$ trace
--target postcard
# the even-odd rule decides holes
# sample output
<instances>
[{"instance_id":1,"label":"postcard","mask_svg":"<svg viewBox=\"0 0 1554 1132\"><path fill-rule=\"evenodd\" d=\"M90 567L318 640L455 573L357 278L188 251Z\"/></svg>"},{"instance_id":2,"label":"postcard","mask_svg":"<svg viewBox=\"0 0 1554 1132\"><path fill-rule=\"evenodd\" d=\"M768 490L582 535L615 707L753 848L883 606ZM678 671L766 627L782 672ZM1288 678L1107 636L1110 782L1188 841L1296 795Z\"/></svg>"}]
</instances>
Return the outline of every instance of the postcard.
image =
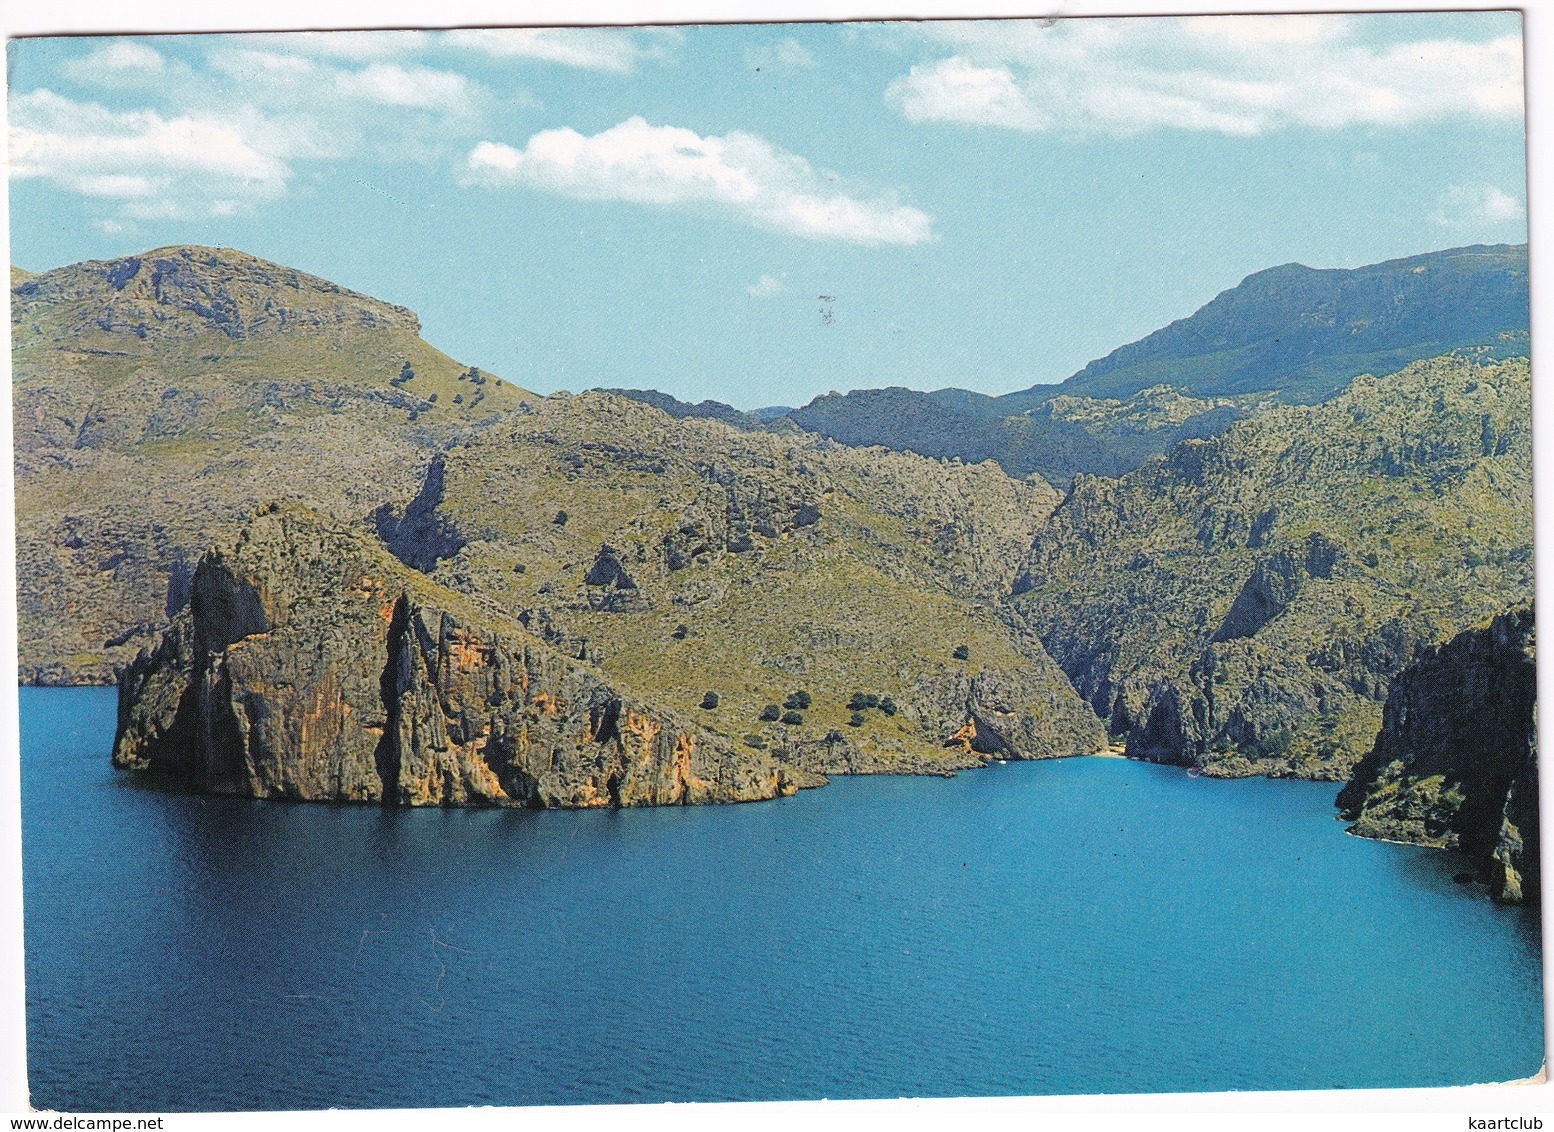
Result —
<instances>
[{"instance_id":1,"label":"postcard","mask_svg":"<svg viewBox=\"0 0 1554 1132\"><path fill-rule=\"evenodd\" d=\"M13 457L28 1090L41 1111L184 1113L1431 1088L1540 1078L1544 1067L1523 27L1519 12L1470 11L35 36L8 43Z\"/></svg>"}]
</instances>

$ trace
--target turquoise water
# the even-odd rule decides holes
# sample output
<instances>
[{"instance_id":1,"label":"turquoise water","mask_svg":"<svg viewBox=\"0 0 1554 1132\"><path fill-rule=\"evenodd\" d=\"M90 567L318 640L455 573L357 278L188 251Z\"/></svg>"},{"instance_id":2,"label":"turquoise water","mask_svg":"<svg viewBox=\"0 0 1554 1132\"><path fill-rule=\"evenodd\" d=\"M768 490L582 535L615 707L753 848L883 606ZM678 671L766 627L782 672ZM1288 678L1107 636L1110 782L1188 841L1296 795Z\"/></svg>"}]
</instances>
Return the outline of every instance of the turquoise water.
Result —
<instances>
[{"instance_id":1,"label":"turquoise water","mask_svg":"<svg viewBox=\"0 0 1554 1132\"><path fill-rule=\"evenodd\" d=\"M21 690L29 1068L34 1105L76 1111L495 1105L1446 1085L1529 1076L1543 1059L1539 927L1535 912L1492 906L1481 887L1454 885L1449 854L1347 838L1333 817L1331 784L1190 778L1176 769L1098 758L997 766L951 779L856 778L766 804L612 812L402 811L205 798L147 789L111 770L112 689Z\"/></svg>"}]
</instances>

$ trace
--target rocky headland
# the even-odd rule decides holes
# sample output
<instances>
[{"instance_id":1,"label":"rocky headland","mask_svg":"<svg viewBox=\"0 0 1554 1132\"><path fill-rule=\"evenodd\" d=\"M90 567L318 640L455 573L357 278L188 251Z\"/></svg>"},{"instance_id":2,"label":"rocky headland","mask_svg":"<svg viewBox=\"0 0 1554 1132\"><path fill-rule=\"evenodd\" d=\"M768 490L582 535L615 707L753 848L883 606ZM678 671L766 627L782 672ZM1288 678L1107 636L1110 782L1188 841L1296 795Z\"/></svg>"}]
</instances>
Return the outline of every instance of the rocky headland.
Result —
<instances>
[{"instance_id":1,"label":"rocky headland","mask_svg":"<svg viewBox=\"0 0 1554 1132\"><path fill-rule=\"evenodd\" d=\"M1533 610L1529 607L1497 615L1489 624L1464 631L1442 645L1426 650L1396 678L1387 697L1381 730L1337 800L1351 833L1373 838L1458 849L1475 861L1496 900L1512 903L1537 900L1540 884L1540 850L1537 767L1535 629Z\"/></svg>"},{"instance_id":2,"label":"rocky headland","mask_svg":"<svg viewBox=\"0 0 1554 1132\"><path fill-rule=\"evenodd\" d=\"M563 656L508 616L439 586L403 565L363 534L313 512L292 506L261 512L229 549L207 552L195 570L190 601L154 650L143 652L120 674L120 710L113 759L122 768L171 776L201 791L255 797L408 805L636 806L740 801L776 797L825 780L770 753L735 746L675 713L622 689L589 664Z\"/></svg>"}]
</instances>

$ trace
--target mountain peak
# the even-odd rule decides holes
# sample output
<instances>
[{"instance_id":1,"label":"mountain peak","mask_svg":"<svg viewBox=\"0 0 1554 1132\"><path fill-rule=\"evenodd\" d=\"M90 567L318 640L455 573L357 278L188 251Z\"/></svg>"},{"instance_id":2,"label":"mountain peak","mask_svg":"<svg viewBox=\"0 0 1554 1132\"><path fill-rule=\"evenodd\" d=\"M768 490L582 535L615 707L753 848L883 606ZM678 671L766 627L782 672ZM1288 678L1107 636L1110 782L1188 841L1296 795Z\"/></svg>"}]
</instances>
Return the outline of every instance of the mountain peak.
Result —
<instances>
[{"instance_id":1,"label":"mountain peak","mask_svg":"<svg viewBox=\"0 0 1554 1132\"><path fill-rule=\"evenodd\" d=\"M1097 359L1061 384L1062 392L1121 399L1163 381L1201 396L1276 392L1287 401L1320 401L1332 395L1358 373L1392 374L1410 362L1465 347L1488 347L1497 357L1525 351L1528 320L1527 245L1472 245L1380 262L1353 269L1316 269L1295 262L1255 272L1190 315ZM1049 388L1035 387L1027 393L1052 395Z\"/></svg>"},{"instance_id":2,"label":"mountain peak","mask_svg":"<svg viewBox=\"0 0 1554 1132\"><path fill-rule=\"evenodd\" d=\"M345 332L355 329L390 330L416 336L420 325L413 311L348 290L321 278L232 249L196 246L168 246L131 256L78 263L21 279L13 285L13 320L21 321L47 313L58 336L96 333L117 336L173 338L220 334L232 339L261 338L279 334Z\"/></svg>"}]
</instances>

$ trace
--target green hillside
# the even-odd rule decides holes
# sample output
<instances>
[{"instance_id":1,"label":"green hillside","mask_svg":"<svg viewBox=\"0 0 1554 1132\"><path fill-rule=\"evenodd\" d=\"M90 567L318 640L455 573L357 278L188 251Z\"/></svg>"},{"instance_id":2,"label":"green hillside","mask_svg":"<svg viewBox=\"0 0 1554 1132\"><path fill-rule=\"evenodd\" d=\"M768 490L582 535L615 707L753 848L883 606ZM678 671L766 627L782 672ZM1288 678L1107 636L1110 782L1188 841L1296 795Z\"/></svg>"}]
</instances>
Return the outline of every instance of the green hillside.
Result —
<instances>
[{"instance_id":1,"label":"green hillside","mask_svg":"<svg viewBox=\"0 0 1554 1132\"><path fill-rule=\"evenodd\" d=\"M1232 773L1259 772L1342 778L1373 741L1391 680L1415 653L1532 596L1530 380L1527 361L1457 356L1419 362L1385 378L1362 377L1321 406L1270 407L1211 440L1183 442L1165 457L1116 480L1082 476L1033 545L1012 602L1131 755Z\"/></svg>"},{"instance_id":2,"label":"green hillside","mask_svg":"<svg viewBox=\"0 0 1554 1132\"><path fill-rule=\"evenodd\" d=\"M413 495L429 453L454 438L488 426L529 394L450 359L421 340L413 313L227 248L168 248L125 259L83 263L25 278L12 288L13 392L20 659L24 679L45 682L103 681L160 631L186 594L193 567L206 546L230 533L261 504L277 499L302 501L338 515L364 516L385 499Z\"/></svg>"}]
</instances>

